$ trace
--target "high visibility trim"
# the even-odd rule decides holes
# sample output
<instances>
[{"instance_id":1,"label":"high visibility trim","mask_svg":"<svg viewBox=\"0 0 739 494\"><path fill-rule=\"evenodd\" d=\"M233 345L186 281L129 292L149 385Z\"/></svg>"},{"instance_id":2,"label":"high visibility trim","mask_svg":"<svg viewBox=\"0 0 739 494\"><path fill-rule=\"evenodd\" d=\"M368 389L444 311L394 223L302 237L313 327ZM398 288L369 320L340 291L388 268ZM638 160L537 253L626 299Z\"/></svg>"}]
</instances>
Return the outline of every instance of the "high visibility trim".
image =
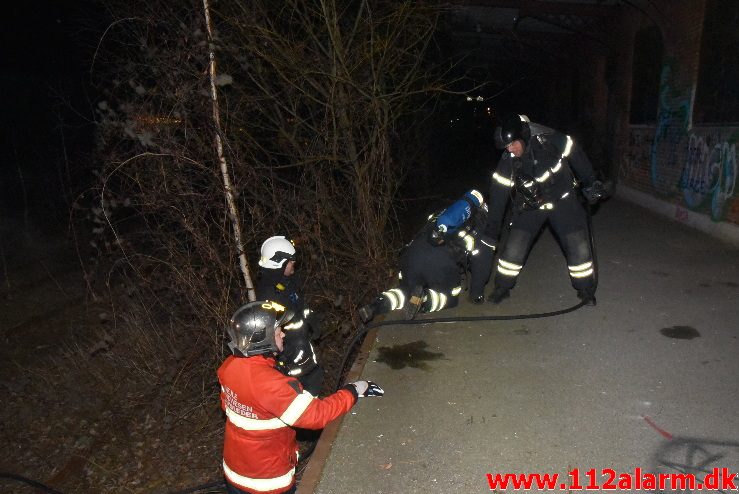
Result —
<instances>
[{"instance_id":1,"label":"high visibility trim","mask_svg":"<svg viewBox=\"0 0 739 494\"><path fill-rule=\"evenodd\" d=\"M451 295L453 296L457 296L462 291L462 287L460 286L456 287L454 287L451 291Z\"/></svg>"},{"instance_id":2,"label":"high visibility trim","mask_svg":"<svg viewBox=\"0 0 739 494\"><path fill-rule=\"evenodd\" d=\"M460 232L460 236L463 240L465 243L465 247L466 251L470 252L474 250L475 244L475 240L473 236L464 232Z\"/></svg>"},{"instance_id":3,"label":"high visibility trim","mask_svg":"<svg viewBox=\"0 0 739 494\"><path fill-rule=\"evenodd\" d=\"M486 240L481 239L481 243L482 243L493 250L496 248L494 244L490 244L485 241Z\"/></svg>"},{"instance_id":4,"label":"high visibility trim","mask_svg":"<svg viewBox=\"0 0 739 494\"><path fill-rule=\"evenodd\" d=\"M595 270L591 268L585 271L577 272L570 271L570 276L574 278L583 278L592 275L594 271Z\"/></svg>"},{"instance_id":5,"label":"high visibility trim","mask_svg":"<svg viewBox=\"0 0 739 494\"><path fill-rule=\"evenodd\" d=\"M298 363L301 359L304 353L304 350L301 349L296 357L295 356L294 363Z\"/></svg>"},{"instance_id":6,"label":"high visibility trim","mask_svg":"<svg viewBox=\"0 0 739 494\"><path fill-rule=\"evenodd\" d=\"M513 186L513 182L507 178L500 175L496 172L494 172L492 178L496 181L502 185L507 187L511 187Z\"/></svg>"},{"instance_id":7,"label":"high visibility trim","mask_svg":"<svg viewBox=\"0 0 739 494\"><path fill-rule=\"evenodd\" d=\"M262 491L270 491L288 487L293 481L295 473L295 467L291 468L287 473L278 477L262 479L246 477L235 472L229 468L224 459L223 464L224 473L227 479L233 483L251 490Z\"/></svg>"},{"instance_id":8,"label":"high visibility trim","mask_svg":"<svg viewBox=\"0 0 739 494\"><path fill-rule=\"evenodd\" d=\"M547 203L542 204L539 209L546 210L550 210L554 209L554 204L549 202Z\"/></svg>"},{"instance_id":9,"label":"high visibility trim","mask_svg":"<svg viewBox=\"0 0 739 494\"><path fill-rule=\"evenodd\" d=\"M314 396L305 390L297 396L284 412L280 418L285 423L292 426L302 415L311 403L314 398Z\"/></svg>"},{"instance_id":10,"label":"high visibility trim","mask_svg":"<svg viewBox=\"0 0 739 494\"><path fill-rule=\"evenodd\" d=\"M382 293L390 300L391 304L391 310L402 309L405 304L405 295L403 291L399 288L395 288Z\"/></svg>"},{"instance_id":11,"label":"high visibility trim","mask_svg":"<svg viewBox=\"0 0 739 494\"><path fill-rule=\"evenodd\" d=\"M401 280L403 279L402 271L399 271L398 274L398 279Z\"/></svg>"},{"instance_id":12,"label":"high visibility trim","mask_svg":"<svg viewBox=\"0 0 739 494\"><path fill-rule=\"evenodd\" d=\"M555 166L550 169L552 173L556 173L560 170L562 166L562 163L561 158L555 165Z\"/></svg>"},{"instance_id":13,"label":"high visibility trim","mask_svg":"<svg viewBox=\"0 0 739 494\"><path fill-rule=\"evenodd\" d=\"M535 179L537 182L541 183L547 180L551 175L551 174L549 170L547 170L547 171Z\"/></svg>"},{"instance_id":14,"label":"high visibility trim","mask_svg":"<svg viewBox=\"0 0 739 494\"><path fill-rule=\"evenodd\" d=\"M305 318L309 317L308 316L312 311L309 309L307 308L303 310L303 317Z\"/></svg>"},{"instance_id":15,"label":"high visibility trim","mask_svg":"<svg viewBox=\"0 0 739 494\"><path fill-rule=\"evenodd\" d=\"M508 269L520 271L522 269L523 265L519 265L506 261L502 259L499 259L499 265L503 267Z\"/></svg>"},{"instance_id":16,"label":"high visibility trim","mask_svg":"<svg viewBox=\"0 0 739 494\"><path fill-rule=\"evenodd\" d=\"M563 199L567 197L570 193L569 191L567 192L565 192L561 197L561 199Z\"/></svg>"},{"instance_id":17,"label":"high visibility trim","mask_svg":"<svg viewBox=\"0 0 739 494\"><path fill-rule=\"evenodd\" d=\"M284 422L277 418L274 418L262 420L245 417L237 413L227 406L226 409L226 414L227 418L232 424L241 429L250 431L267 430L272 430L282 428L287 426Z\"/></svg>"},{"instance_id":18,"label":"high visibility trim","mask_svg":"<svg viewBox=\"0 0 739 494\"><path fill-rule=\"evenodd\" d=\"M289 371L288 374L292 376L296 376L302 374L302 370L301 368L297 368Z\"/></svg>"},{"instance_id":19,"label":"high visibility trim","mask_svg":"<svg viewBox=\"0 0 739 494\"><path fill-rule=\"evenodd\" d=\"M390 310L394 310L402 308L405 304L405 296L402 290L395 288L382 293L390 302L391 306Z\"/></svg>"},{"instance_id":20,"label":"high visibility trim","mask_svg":"<svg viewBox=\"0 0 739 494\"><path fill-rule=\"evenodd\" d=\"M567 142L565 148L565 149L562 155L563 158L568 157L572 149L573 143L573 142L572 138L568 135L566 135Z\"/></svg>"},{"instance_id":21,"label":"high visibility trim","mask_svg":"<svg viewBox=\"0 0 739 494\"><path fill-rule=\"evenodd\" d=\"M283 328L286 330L295 330L300 328L304 325L304 321L305 320L301 319L299 321L290 323L285 325Z\"/></svg>"},{"instance_id":22,"label":"high visibility trim","mask_svg":"<svg viewBox=\"0 0 739 494\"><path fill-rule=\"evenodd\" d=\"M430 312L436 311L439 304L439 295L436 291L429 289L428 292L429 297L430 296L431 300L431 304L429 309L429 313Z\"/></svg>"},{"instance_id":23,"label":"high visibility trim","mask_svg":"<svg viewBox=\"0 0 739 494\"><path fill-rule=\"evenodd\" d=\"M568 269L571 271L582 271L592 267L593 264L592 261L589 261L579 265L569 266L568 265Z\"/></svg>"},{"instance_id":24,"label":"high visibility trim","mask_svg":"<svg viewBox=\"0 0 739 494\"><path fill-rule=\"evenodd\" d=\"M484 200L482 194L478 191L473 189L473 190L470 191L470 194L474 196L477 199L481 206L483 204Z\"/></svg>"},{"instance_id":25,"label":"high visibility trim","mask_svg":"<svg viewBox=\"0 0 739 494\"><path fill-rule=\"evenodd\" d=\"M510 270L503 267L499 265L497 268L498 272L499 272L504 275L512 277L518 276L519 272L518 270Z\"/></svg>"},{"instance_id":26,"label":"high visibility trim","mask_svg":"<svg viewBox=\"0 0 739 494\"><path fill-rule=\"evenodd\" d=\"M431 305L429 308L428 312L433 312L441 310L446 306L448 298L444 293L436 292L435 290L429 289L428 292L431 298Z\"/></svg>"}]
</instances>

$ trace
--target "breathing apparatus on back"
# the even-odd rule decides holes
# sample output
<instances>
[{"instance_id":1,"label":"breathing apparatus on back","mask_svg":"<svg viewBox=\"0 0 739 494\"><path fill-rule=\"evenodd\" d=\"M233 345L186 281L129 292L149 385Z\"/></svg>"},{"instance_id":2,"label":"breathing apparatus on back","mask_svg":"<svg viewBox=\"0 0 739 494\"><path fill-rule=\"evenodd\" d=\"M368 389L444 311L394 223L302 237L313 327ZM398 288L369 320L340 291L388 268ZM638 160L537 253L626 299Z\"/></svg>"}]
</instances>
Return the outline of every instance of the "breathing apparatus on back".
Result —
<instances>
[{"instance_id":1,"label":"breathing apparatus on back","mask_svg":"<svg viewBox=\"0 0 739 494\"><path fill-rule=\"evenodd\" d=\"M464 194L464 196L437 215L433 215L429 217L432 227L429 232L429 242L433 245L438 246L444 244L448 236L456 234L472 216L477 209L484 206L484 200L482 194L478 191L473 189Z\"/></svg>"}]
</instances>

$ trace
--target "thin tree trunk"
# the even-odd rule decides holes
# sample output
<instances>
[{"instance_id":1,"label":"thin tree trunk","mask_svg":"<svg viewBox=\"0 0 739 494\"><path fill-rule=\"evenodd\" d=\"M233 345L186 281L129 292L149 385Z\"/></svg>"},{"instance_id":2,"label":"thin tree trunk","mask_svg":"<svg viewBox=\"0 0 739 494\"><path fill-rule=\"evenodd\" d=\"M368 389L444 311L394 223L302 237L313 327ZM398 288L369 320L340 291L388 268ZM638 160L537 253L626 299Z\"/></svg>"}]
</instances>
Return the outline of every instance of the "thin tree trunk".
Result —
<instances>
[{"instance_id":1,"label":"thin tree trunk","mask_svg":"<svg viewBox=\"0 0 739 494\"><path fill-rule=\"evenodd\" d=\"M214 124L216 129L215 136L215 143L223 179L224 191L234 234L234 238L239 256L239 260L247 291L248 301L254 301L256 297L243 245L237 206L235 201L227 162L224 155L221 137L222 132L217 94L215 81L216 77L216 67L209 4L209 0L203 0L204 12L209 44L209 71Z\"/></svg>"}]
</instances>

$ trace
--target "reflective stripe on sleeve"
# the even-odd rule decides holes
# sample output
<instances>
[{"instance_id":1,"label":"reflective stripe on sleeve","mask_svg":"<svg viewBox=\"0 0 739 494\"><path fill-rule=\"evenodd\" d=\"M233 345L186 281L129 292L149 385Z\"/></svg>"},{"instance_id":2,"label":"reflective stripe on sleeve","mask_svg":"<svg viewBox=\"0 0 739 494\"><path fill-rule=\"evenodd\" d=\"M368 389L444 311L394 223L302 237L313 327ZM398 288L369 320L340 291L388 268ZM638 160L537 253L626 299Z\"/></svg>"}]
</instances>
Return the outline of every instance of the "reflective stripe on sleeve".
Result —
<instances>
[{"instance_id":1,"label":"reflective stripe on sleeve","mask_svg":"<svg viewBox=\"0 0 739 494\"><path fill-rule=\"evenodd\" d=\"M287 425L293 425L302 415L314 399L314 396L308 392L304 390L301 394L298 394L279 419Z\"/></svg>"},{"instance_id":2,"label":"reflective stripe on sleeve","mask_svg":"<svg viewBox=\"0 0 739 494\"><path fill-rule=\"evenodd\" d=\"M570 153L572 148L573 142L572 138L568 135L566 135L567 142L565 148L564 152L562 153L562 157L564 158L568 157Z\"/></svg>"},{"instance_id":3,"label":"reflective stripe on sleeve","mask_svg":"<svg viewBox=\"0 0 739 494\"><path fill-rule=\"evenodd\" d=\"M458 235L463 240L465 244L465 248L467 252L472 252L470 251L474 250L475 245L475 241L474 237L466 232L467 231L461 230Z\"/></svg>"},{"instance_id":4,"label":"reflective stripe on sleeve","mask_svg":"<svg viewBox=\"0 0 739 494\"><path fill-rule=\"evenodd\" d=\"M227 418L232 424L241 429L250 431L265 430L271 430L286 427L286 424L278 418L274 418L263 420L244 417L226 406L226 414Z\"/></svg>"},{"instance_id":5,"label":"reflective stripe on sleeve","mask_svg":"<svg viewBox=\"0 0 739 494\"><path fill-rule=\"evenodd\" d=\"M459 286L457 287L456 287L451 290L451 294L452 296L456 296L460 294L458 293L461 293L462 288L463 287Z\"/></svg>"},{"instance_id":6,"label":"reflective stripe on sleeve","mask_svg":"<svg viewBox=\"0 0 739 494\"><path fill-rule=\"evenodd\" d=\"M294 330L298 329L302 327L304 323L304 322L303 318L298 321L287 324L283 327L286 330Z\"/></svg>"},{"instance_id":7,"label":"reflective stripe on sleeve","mask_svg":"<svg viewBox=\"0 0 739 494\"><path fill-rule=\"evenodd\" d=\"M224 459L223 464L224 473L227 479L233 483L251 490L262 491L269 491L289 487L293 481L295 471L294 467L283 475L273 478L252 478L240 475L229 468Z\"/></svg>"},{"instance_id":8,"label":"reflective stripe on sleeve","mask_svg":"<svg viewBox=\"0 0 739 494\"><path fill-rule=\"evenodd\" d=\"M496 181L502 185L507 187L511 187L513 186L513 182L507 178L504 177L500 175L496 172L494 172L492 178Z\"/></svg>"}]
</instances>

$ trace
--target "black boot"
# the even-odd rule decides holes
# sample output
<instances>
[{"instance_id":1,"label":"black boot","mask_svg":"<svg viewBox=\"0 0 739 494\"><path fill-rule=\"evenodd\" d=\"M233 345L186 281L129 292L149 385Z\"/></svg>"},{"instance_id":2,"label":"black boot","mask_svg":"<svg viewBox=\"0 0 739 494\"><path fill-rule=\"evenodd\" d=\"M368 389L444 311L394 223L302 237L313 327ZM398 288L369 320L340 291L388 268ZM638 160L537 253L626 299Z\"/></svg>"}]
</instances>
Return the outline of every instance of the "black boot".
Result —
<instances>
[{"instance_id":1,"label":"black boot","mask_svg":"<svg viewBox=\"0 0 739 494\"><path fill-rule=\"evenodd\" d=\"M494 304L498 304L502 302L502 301L510 296L510 288L496 287L487 300Z\"/></svg>"},{"instance_id":2,"label":"black boot","mask_svg":"<svg viewBox=\"0 0 739 494\"><path fill-rule=\"evenodd\" d=\"M410 320L414 319L416 315L422 307L423 303L423 299L424 289L422 285L416 285L413 289L409 296L409 298L406 302L404 309L405 320Z\"/></svg>"},{"instance_id":3,"label":"black boot","mask_svg":"<svg viewBox=\"0 0 739 494\"><path fill-rule=\"evenodd\" d=\"M584 305L595 306L597 303L594 293L596 291L592 288L586 288L584 289L580 289L577 291L577 295L584 303Z\"/></svg>"},{"instance_id":4,"label":"black boot","mask_svg":"<svg viewBox=\"0 0 739 494\"><path fill-rule=\"evenodd\" d=\"M374 308L374 304L369 304L359 308L358 314L363 323L365 324L373 319L375 312Z\"/></svg>"}]
</instances>

